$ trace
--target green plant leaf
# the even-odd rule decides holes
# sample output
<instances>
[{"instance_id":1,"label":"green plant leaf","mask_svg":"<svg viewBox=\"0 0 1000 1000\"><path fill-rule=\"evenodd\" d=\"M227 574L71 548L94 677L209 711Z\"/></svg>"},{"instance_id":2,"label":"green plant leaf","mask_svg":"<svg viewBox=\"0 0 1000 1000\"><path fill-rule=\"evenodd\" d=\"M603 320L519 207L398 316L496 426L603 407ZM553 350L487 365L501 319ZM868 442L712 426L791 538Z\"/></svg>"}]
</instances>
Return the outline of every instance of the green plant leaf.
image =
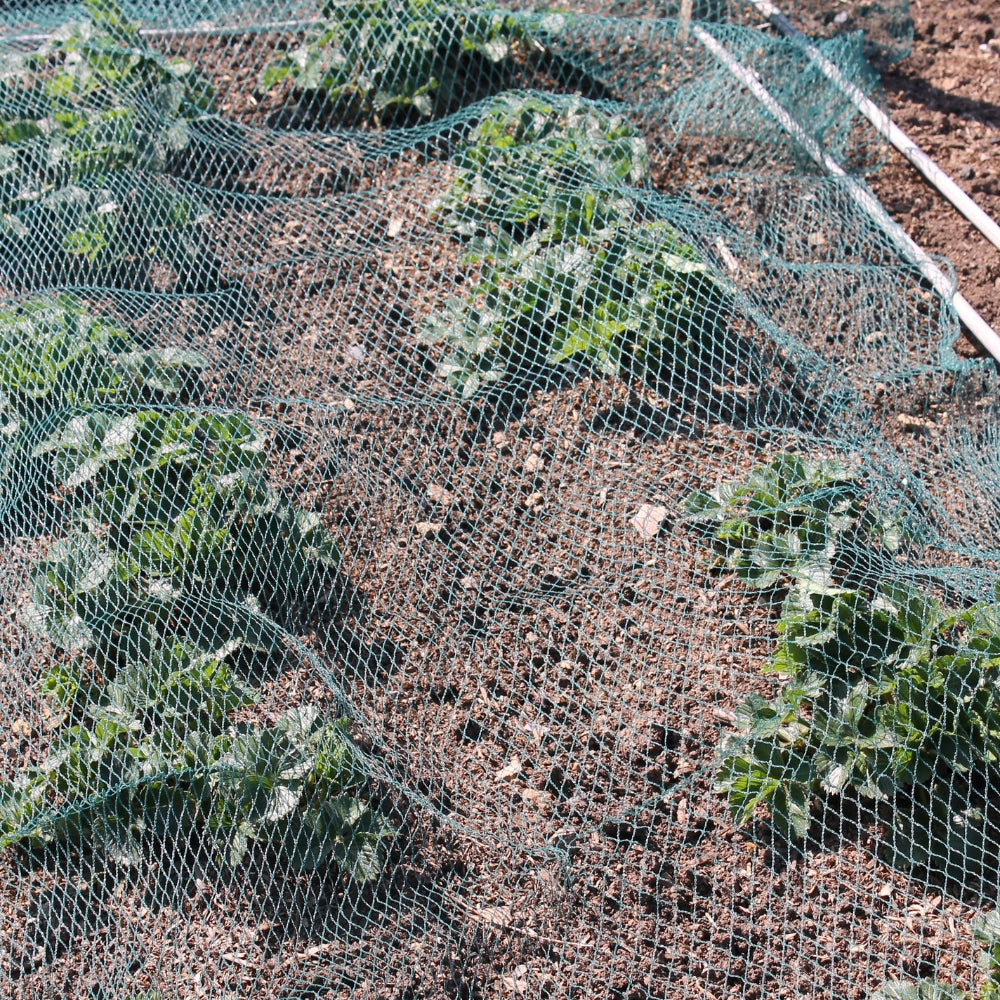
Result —
<instances>
[{"instance_id":1,"label":"green plant leaf","mask_svg":"<svg viewBox=\"0 0 1000 1000\"><path fill-rule=\"evenodd\" d=\"M971 1000L971 996L968 992L947 984L943 984L929 979L923 979L912 981L895 981L884 983L882 987L872 995L872 1000Z\"/></svg>"},{"instance_id":2,"label":"green plant leaf","mask_svg":"<svg viewBox=\"0 0 1000 1000\"><path fill-rule=\"evenodd\" d=\"M0 213L8 221L0 238L7 281L31 285L30 273L21 271L19 256L24 245L49 247L53 268L64 267L76 275L121 280L143 260L153 256L192 271L196 263L166 249L145 224L159 214L157 203L172 200L167 188L134 171L163 172L171 158L190 144L190 122L215 111L211 86L181 60L169 59L148 50L136 27L124 18L118 4L85 4L89 20L63 26L35 51L12 56L4 82L6 114L0 114L0 126L9 144L3 166L10 178L0 195ZM172 227L180 242L193 242L194 227L177 223Z\"/></svg>"},{"instance_id":3,"label":"green plant leaf","mask_svg":"<svg viewBox=\"0 0 1000 1000\"><path fill-rule=\"evenodd\" d=\"M287 79L299 91L321 90L348 121L373 121L380 124L411 112L418 119L442 114L459 97L477 75L469 57L475 54L496 65L530 44L526 18L480 11L464 0L448 3L441 0L351 0L324 4L321 20L311 27L298 47L281 52L263 70L258 85L265 93Z\"/></svg>"},{"instance_id":4,"label":"green plant leaf","mask_svg":"<svg viewBox=\"0 0 1000 1000\"><path fill-rule=\"evenodd\" d=\"M904 521L869 504L859 483L836 462L780 454L745 477L689 497L683 514L746 587L764 579L788 582L789 591L778 622L776 646L763 669L776 676L778 686L771 698L753 695L736 708L737 732L723 744L716 784L737 823L747 823L758 805L767 805L776 829L797 840L808 832L810 804L817 795L854 795L879 802L891 820L886 847L895 863L924 866L949 878L960 878L988 864L983 848L985 811L972 789L990 786L992 770L1000 759L996 688L1000 675L997 601L981 601L959 612L949 611L900 570L894 558L882 560L883 526ZM892 538L887 553L899 553L902 534ZM858 574L858 565L872 567L867 576Z\"/></svg>"}]
</instances>

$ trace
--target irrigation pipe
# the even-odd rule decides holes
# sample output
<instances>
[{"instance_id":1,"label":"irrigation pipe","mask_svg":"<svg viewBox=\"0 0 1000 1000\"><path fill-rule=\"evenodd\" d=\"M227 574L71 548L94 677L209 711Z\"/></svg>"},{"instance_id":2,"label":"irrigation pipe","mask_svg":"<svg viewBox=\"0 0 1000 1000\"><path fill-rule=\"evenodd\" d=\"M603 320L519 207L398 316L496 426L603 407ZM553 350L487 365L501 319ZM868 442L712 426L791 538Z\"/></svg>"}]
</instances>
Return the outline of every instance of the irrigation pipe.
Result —
<instances>
[{"instance_id":1,"label":"irrigation pipe","mask_svg":"<svg viewBox=\"0 0 1000 1000\"><path fill-rule=\"evenodd\" d=\"M845 170L823 148L767 89L747 66L742 63L721 43L703 27L692 23L690 31L734 77L747 88L789 135L795 139L812 159L828 173L842 181L847 191L860 208L881 228L904 257L912 262L945 300L951 301L960 319L979 344L1000 363L1000 337L967 300L955 291L950 280L892 218L868 188Z\"/></svg>"},{"instance_id":2,"label":"irrigation pipe","mask_svg":"<svg viewBox=\"0 0 1000 1000\"><path fill-rule=\"evenodd\" d=\"M139 28L139 35L145 38L180 38L200 35L244 33L251 28L246 25L216 25L208 21L183 28ZM316 18L309 19L292 19L275 21L253 26L252 30L261 33L272 31L296 31L306 29L318 23ZM54 32L31 32L4 36L0 33L0 41L7 45L42 44L52 39Z\"/></svg>"},{"instance_id":3,"label":"irrigation pipe","mask_svg":"<svg viewBox=\"0 0 1000 1000\"><path fill-rule=\"evenodd\" d=\"M825 57L815 45L769 0L746 0L755 8L780 32L795 42L839 90L850 99L881 135L885 138L964 216L996 247L1000 250L1000 225L970 197L908 136L894 123L887 113L870 100L856 84L846 78L838 66Z\"/></svg>"}]
</instances>

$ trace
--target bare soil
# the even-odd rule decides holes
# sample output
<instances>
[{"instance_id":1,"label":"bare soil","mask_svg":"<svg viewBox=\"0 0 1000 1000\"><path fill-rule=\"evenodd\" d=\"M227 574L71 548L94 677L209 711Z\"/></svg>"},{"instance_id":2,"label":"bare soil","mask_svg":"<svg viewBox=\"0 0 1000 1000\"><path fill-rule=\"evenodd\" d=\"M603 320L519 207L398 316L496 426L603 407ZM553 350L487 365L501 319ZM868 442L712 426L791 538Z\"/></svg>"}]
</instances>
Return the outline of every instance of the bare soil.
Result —
<instances>
[{"instance_id":1,"label":"bare soil","mask_svg":"<svg viewBox=\"0 0 1000 1000\"><path fill-rule=\"evenodd\" d=\"M990 0L910 0L915 32L912 54L882 76L893 120L993 218L1000 218L1000 22L996 4ZM948 257L955 271L958 289L994 328L1000 327L1000 250L992 245L901 157L894 149L887 165L872 178L871 184L888 210L926 251Z\"/></svg>"},{"instance_id":2,"label":"bare soil","mask_svg":"<svg viewBox=\"0 0 1000 1000\"><path fill-rule=\"evenodd\" d=\"M886 259L823 282L760 264L759 224L801 193L790 179L777 194L705 182L717 164L699 147L683 177L657 162L659 193L695 195L727 215L725 252L749 263L735 276L788 335L779 343L741 316L728 319L739 363L703 382L612 382L574 369L473 408L456 404L441 391L433 348L414 349L415 329L436 301L473 280L455 242L425 221L450 168L439 148L381 147L379 135L332 136L268 131L279 102L226 99L225 110L248 129L232 147L216 136L216 168L187 171L221 206L211 240L241 303L235 313L209 298L112 297L100 304L212 355L206 399L246 408L272 429L273 474L288 494L322 512L344 551L345 600L324 618L300 623L304 666L273 685L264 712L311 693L347 704L372 764L371 794L401 830L384 879L360 888L331 871L304 877L275 869L263 853L233 872L199 852L149 858L145 870L90 873L72 858L29 869L4 856L1 966L17 997L120 998L154 987L174 998L493 998L867 998L887 979L935 976L966 986L972 974L969 920L985 899L975 886L948 886L884 863L877 825L830 810L801 849L776 841L765 819L736 830L712 784L718 749L744 696L773 686L759 671L773 643L776 608L714 574L675 508L687 491L731 477L784 447L833 451L853 423L873 430L846 459L880 470L885 493L914 494L891 479L891 444L934 463L955 402L918 399L919 380L893 371L934 357L928 343L949 333L914 274ZM885 78L897 117L922 140L998 206L991 165L1000 61L981 18L989 4L913 2L919 32L913 56ZM894 161L872 183L925 249L953 253L965 293L994 320L995 251L948 227L925 186ZM785 221L782 250L793 264L824 263L825 248L849 236L859 262L876 253L864 233L833 232L814 218ZM257 38L219 53L206 47L189 53L245 94L276 41ZM6 607L4 698L20 698L46 652L32 648L11 604ZM37 753L46 736L36 704L0 741L9 768ZM969 499L945 476L917 497L925 510ZM912 340L889 345L875 323L893 309L905 315ZM632 521L642 504L665 508L659 532L639 532ZM4 571L22 581L29 555L12 551ZM837 371L808 370L809 353L820 352ZM847 387L855 399L837 415L830 400ZM927 392L947 396L939 374L926 376ZM964 405L990 399L987 385Z\"/></svg>"}]
</instances>

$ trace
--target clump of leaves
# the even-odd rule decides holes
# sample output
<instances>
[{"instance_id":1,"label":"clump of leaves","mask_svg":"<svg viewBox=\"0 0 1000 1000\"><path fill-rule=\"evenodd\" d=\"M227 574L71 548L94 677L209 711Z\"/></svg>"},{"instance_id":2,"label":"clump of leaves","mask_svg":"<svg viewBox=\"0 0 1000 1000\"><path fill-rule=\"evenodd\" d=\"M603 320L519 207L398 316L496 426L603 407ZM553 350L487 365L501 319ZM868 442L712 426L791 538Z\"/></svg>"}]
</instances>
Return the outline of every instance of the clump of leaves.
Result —
<instances>
[{"instance_id":1,"label":"clump of leaves","mask_svg":"<svg viewBox=\"0 0 1000 1000\"><path fill-rule=\"evenodd\" d=\"M783 580L790 589L777 626L778 642L764 669L782 678L775 697L750 696L736 710L737 731L724 742L716 781L736 822L744 825L762 804L769 808L774 825L787 837L803 838L809 829L811 808L818 798L853 793L886 821L885 847L896 860L928 867L955 878L990 867L989 850L978 836L994 821L987 793L996 778L1000 751L1000 602L983 600L964 610L949 610L902 575L888 559L875 560L879 573L848 583L859 550L893 552L906 538L898 520L866 504L855 478L834 462L809 463L784 454L744 479L689 498L687 512L719 549L722 562L749 586L774 586Z\"/></svg>"},{"instance_id":2,"label":"clump of leaves","mask_svg":"<svg viewBox=\"0 0 1000 1000\"><path fill-rule=\"evenodd\" d=\"M89 311L71 294L38 296L0 312L0 412L4 436L11 437L61 410L113 403L122 404L149 403L182 398L196 386L199 374L208 365L203 355L189 350L163 348L142 349L123 327Z\"/></svg>"},{"instance_id":3,"label":"clump of leaves","mask_svg":"<svg viewBox=\"0 0 1000 1000\"><path fill-rule=\"evenodd\" d=\"M347 735L345 723L326 721L313 705L288 711L272 728L251 727L227 733L221 745L220 766L211 780L213 795L208 830L231 864L240 862L252 842L266 842L281 859L299 869L313 869L330 861L361 882L378 876L384 868L386 844L396 833L386 819L351 793L366 780L357 752Z\"/></svg>"},{"instance_id":4,"label":"clump of leaves","mask_svg":"<svg viewBox=\"0 0 1000 1000\"><path fill-rule=\"evenodd\" d=\"M551 98L512 92L493 101L457 158L457 172L451 188L433 208L442 223L462 235L475 236L464 262L480 266L479 278L464 298L454 298L424 320L419 335L425 343L445 346L438 373L465 400L511 374L581 360L605 375L640 370L644 375L681 372L705 359L714 347L729 294L691 246L667 223L644 218L633 191L649 177L649 159L644 141L620 115L579 97Z\"/></svg>"},{"instance_id":5,"label":"clump of leaves","mask_svg":"<svg viewBox=\"0 0 1000 1000\"><path fill-rule=\"evenodd\" d=\"M176 612L190 595L220 599L225 612L202 613L202 629L210 622L221 637L228 631L243 629L248 616L232 606L275 611L330 587L340 558L336 545L316 514L296 508L281 499L264 478L263 436L244 414L195 411L103 410L78 414L35 448L36 455L51 455L58 479L70 491L88 487L88 500L79 507L71 533L51 546L47 557L32 568L27 620L59 647L92 651L103 661L117 662L133 626L109 615L109 609L129 608L135 618L157 621Z\"/></svg>"},{"instance_id":6,"label":"clump of leaves","mask_svg":"<svg viewBox=\"0 0 1000 1000\"><path fill-rule=\"evenodd\" d=\"M525 21L488 5L427 0L325 0L320 19L297 48L280 54L263 71L259 87L266 92L287 79L300 94L323 95L337 115L350 122L371 122L378 125L437 117L461 103L467 94L519 50L526 51L536 44L525 27Z\"/></svg>"},{"instance_id":7,"label":"clump of leaves","mask_svg":"<svg viewBox=\"0 0 1000 1000\"><path fill-rule=\"evenodd\" d=\"M166 57L147 49L136 24L125 18L116 0L83 0L88 20L62 26L38 49L25 53L8 52L0 72L5 146L14 151L20 141L46 139L47 162L36 165L51 168L53 180L60 178L64 183L124 166L138 165L156 171L164 169L171 153L184 148L190 139L190 122L214 111L214 95L208 82L184 59Z\"/></svg>"},{"instance_id":8,"label":"clump of leaves","mask_svg":"<svg viewBox=\"0 0 1000 1000\"><path fill-rule=\"evenodd\" d=\"M726 301L726 293L697 254L668 224L656 221L594 227L597 195L583 191L568 196L551 210L552 224L519 243L502 234L483 255L469 255L483 264L480 278L465 298L453 299L423 322L419 336L424 342L445 345L438 373L464 400L516 372L572 360L586 362L600 373L616 375L627 369L680 371L697 362L710 347ZM571 220L578 216L585 220L577 227Z\"/></svg>"},{"instance_id":9,"label":"clump of leaves","mask_svg":"<svg viewBox=\"0 0 1000 1000\"><path fill-rule=\"evenodd\" d=\"M55 429L32 446L35 459L48 459L69 506L68 530L30 570L24 621L65 656L45 672L40 685L55 738L49 753L0 790L0 845L40 846L59 841L137 863L141 843L175 836L177 830L200 829L210 838L220 858L237 865L256 842L301 869L332 862L362 881L380 874L392 828L355 795L367 778L344 722L324 718L313 705L289 711L271 727L236 721L260 696L237 672L237 663L281 657L287 636L271 615L332 585L340 551L318 516L285 502L265 478L264 436L245 414L195 409L136 407L150 393L176 398L202 359L168 352L137 352L129 332L86 313L74 299L36 299L0 323L8 348L0 371L9 411Z\"/></svg>"},{"instance_id":10,"label":"clump of leaves","mask_svg":"<svg viewBox=\"0 0 1000 1000\"><path fill-rule=\"evenodd\" d=\"M749 697L737 710L737 732L725 741L717 779L737 823L747 823L759 804L769 806L774 824L788 837L804 838L810 823L810 807L817 796L854 792L873 804L886 804L896 825L884 838L899 859L956 874L970 865L962 842L970 837L958 803L945 801L950 790L985 783L997 768L1000 731L1000 604L986 601L960 613L948 613L918 589L886 584L871 596L849 589L826 592L794 591L778 627L778 646L765 669L785 677L776 698ZM963 859L954 872L948 860L957 851Z\"/></svg>"},{"instance_id":11,"label":"clump of leaves","mask_svg":"<svg viewBox=\"0 0 1000 1000\"><path fill-rule=\"evenodd\" d=\"M0 255L9 280L24 285L45 283L54 274L58 279L101 278L129 285L145 281L151 259L164 261L178 273L197 268L201 228L208 217L208 209L164 183L138 175L163 172L171 157L188 146L192 121L214 111L212 90L185 60L162 57L146 48L135 25L124 18L115 0L84 0L89 20L65 26L34 52L6 54L0 66Z\"/></svg>"},{"instance_id":12,"label":"clump of leaves","mask_svg":"<svg viewBox=\"0 0 1000 1000\"><path fill-rule=\"evenodd\" d=\"M34 519L45 505L37 503L37 489L51 479L49 467L38 445L58 425L96 405L146 405L183 401L195 392L207 360L196 351L176 348L159 348L142 345L124 327L85 308L79 300L68 294L45 294L0 310L0 467L3 471L6 497L15 501L20 515Z\"/></svg>"},{"instance_id":13,"label":"clump of leaves","mask_svg":"<svg viewBox=\"0 0 1000 1000\"><path fill-rule=\"evenodd\" d=\"M482 235L497 227L514 232L540 227L567 230L584 222L598 230L632 208L616 189L621 185L639 186L649 181L650 162L646 142L623 116L579 96L540 95L511 92L492 100L455 159L455 176L447 193L435 205L434 213L445 226L463 236ZM567 202L567 191L586 191L590 200L578 208Z\"/></svg>"},{"instance_id":14,"label":"clump of leaves","mask_svg":"<svg viewBox=\"0 0 1000 1000\"><path fill-rule=\"evenodd\" d=\"M255 703L259 693L241 681L230 664L242 645L238 638L213 651L151 632L141 637L134 657L103 684L82 658L52 667L40 685L58 726L49 754L0 791L0 846L40 847L59 841L78 846L101 845L110 859L139 864L143 842L161 843L184 831L201 830L208 836L219 859L237 866L255 842L298 869L313 869L331 861L360 881L378 876L384 865L386 844L395 831L354 794L367 778L344 722L326 719L314 705L291 709L269 727L232 722L232 714Z\"/></svg>"},{"instance_id":15,"label":"clump of leaves","mask_svg":"<svg viewBox=\"0 0 1000 1000\"><path fill-rule=\"evenodd\" d=\"M725 482L706 492L695 492L682 505L683 516L712 541L719 567L734 573L739 581L752 588L769 588L791 579L823 587L837 579L856 577L861 564L872 565L875 551L890 561L904 542L906 532L901 522L864 502L866 492L859 475L836 460L812 460L786 453L753 470L745 480Z\"/></svg>"},{"instance_id":16,"label":"clump of leaves","mask_svg":"<svg viewBox=\"0 0 1000 1000\"><path fill-rule=\"evenodd\" d=\"M977 963L985 975L979 990L965 990L950 984L946 984L927 978L915 981L895 981L886 983L872 996L872 1000L998 1000L1000 996L1000 914L997 909L977 915L972 925L974 939L981 947L977 955Z\"/></svg>"}]
</instances>

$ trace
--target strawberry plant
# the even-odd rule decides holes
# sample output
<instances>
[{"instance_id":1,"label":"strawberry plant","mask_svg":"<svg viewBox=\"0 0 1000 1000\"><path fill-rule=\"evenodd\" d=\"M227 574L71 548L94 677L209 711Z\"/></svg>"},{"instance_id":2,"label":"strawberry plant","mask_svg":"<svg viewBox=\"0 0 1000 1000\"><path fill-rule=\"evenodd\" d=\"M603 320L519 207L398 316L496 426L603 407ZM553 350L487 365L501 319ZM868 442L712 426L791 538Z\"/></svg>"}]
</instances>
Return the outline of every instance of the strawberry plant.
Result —
<instances>
[{"instance_id":1,"label":"strawberry plant","mask_svg":"<svg viewBox=\"0 0 1000 1000\"><path fill-rule=\"evenodd\" d=\"M782 680L775 697L750 696L736 710L736 731L723 743L717 781L737 824L748 823L759 805L769 807L773 824L787 837L802 838L809 831L811 807L821 797L854 794L884 821L883 847L897 861L924 866L956 879L989 869L992 849L986 833L997 820L988 794L1000 760L1000 601L985 599L963 610L950 610L908 580L886 555L894 553L906 537L897 519L866 504L855 477L833 462L810 463L784 454L741 480L689 498L686 513L716 545L723 565L751 587L786 585L790 588L777 627L778 642L764 669ZM867 554L864 573L856 574L856 559Z\"/></svg>"},{"instance_id":2,"label":"strawberry plant","mask_svg":"<svg viewBox=\"0 0 1000 1000\"><path fill-rule=\"evenodd\" d=\"M135 657L102 684L82 658L51 668L40 686L58 723L51 752L0 791L0 846L42 847L58 841L80 846L99 844L117 861L138 863L142 841L162 842L182 831L203 830L221 861L238 866L255 842L296 868L309 870L331 861L360 881L378 876L384 864L385 844L394 833L386 821L351 793L365 782L365 774L343 722L324 718L313 705L289 710L270 727L231 723L232 712L255 703L258 693L239 679L229 662L242 645L238 638L211 652L183 640L147 633L134 651Z\"/></svg>"},{"instance_id":3,"label":"strawberry plant","mask_svg":"<svg viewBox=\"0 0 1000 1000\"><path fill-rule=\"evenodd\" d=\"M73 295L41 295L0 312L0 417L5 435L11 437L38 423L46 416L66 408L89 407L96 403L149 403L181 398L197 384L199 373L207 366L206 358L194 351L171 349L142 349L122 326L88 312Z\"/></svg>"},{"instance_id":4,"label":"strawberry plant","mask_svg":"<svg viewBox=\"0 0 1000 1000\"><path fill-rule=\"evenodd\" d=\"M708 492L695 492L682 503L682 515L713 542L719 566L734 573L741 582L753 588L772 588L785 579L809 580L819 586L830 583L835 574L842 578L855 574L861 561L872 563L870 553L875 550L891 558L905 541L904 525L864 503L865 491L859 476L835 460L811 461L792 454L780 454L769 463L752 471L745 480L721 484Z\"/></svg>"},{"instance_id":5,"label":"strawberry plant","mask_svg":"<svg viewBox=\"0 0 1000 1000\"><path fill-rule=\"evenodd\" d=\"M393 829L356 795L366 776L344 722L323 717L313 705L290 710L272 725L259 727L235 718L258 701L260 693L239 675L238 665L262 657L280 663L287 635L271 616L330 587L339 562L337 546L317 515L287 504L266 479L262 432L242 413L148 406L149 397L174 398L188 388L203 359L186 353L137 350L129 332L89 314L72 298L36 299L0 318L7 349L0 371L8 412L51 431L17 439L15 446L49 462L69 507L64 534L30 570L24 622L68 658L53 663L39 683L55 738L47 754L0 789L0 845L35 847L63 841L81 850L102 849L120 861L137 861L139 844L175 836L178 830L201 830L222 860L236 866L255 844L304 870L332 862L360 881L378 876Z\"/></svg>"},{"instance_id":6,"label":"strawberry plant","mask_svg":"<svg viewBox=\"0 0 1000 1000\"><path fill-rule=\"evenodd\" d=\"M89 21L67 25L34 52L7 54L0 69L0 261L10 280L20 285L47 284L53 275L60 280L103 280L128 285L147 283L150 262L156 259L170 266L180 281L198 285L206 277L201 231L209 213L203 205L148 175L163 172L171 158L189 143L191 122L213 111L213 92L185 60L166 58L147 50L135 25L124 18L115 0L85 0Z\"/></svg>"},{"instance_id":7,"label":"strawberry plant","mask_svg":"<svg viewBox=\"0 0 1000 1000\"><path fill-rule=\"evenodd\" d=\"M206 820L210 833L232 865L242 860L253 841L268 843L281 859L299 869L314 869L330 860L361 882L377 876L384 866L385 842L395 834L388 822L349 792L366 779L343 723L326 721L314 706L288 710L274 727L248 727L227 733L217 748L219 765L210 778L213 805Z\"/></svg>"},{"instance_id":8,"label":"strawberry plant","mask_svg":"<svg viewBox=\"0 0 1000 1000\"><path fill-rule=\"evenodd\" d=\"M481 235L498 226L511 232L541 227L569 230L584 223L598 230L620 215L631 215L632 205L615 192L619 185L639 186L649 181L650 161L645 141L623 117L579 96L536 95L513 92L502 94L488 104L485 112L455 159L455 177L447 193L435 204L434 213L444 225L462 236ZM572 192L586 192L578 207L565 197Z\"/></svg>"},{"instance_id":9,"label":"strawberry plant","mask_svg":"<svg viewBox=\"0 0 1000 1000\"><path fill-rule=\"evenodd\" d=\"M80 302L68 294L38 296L0 311L0 445L8 497L17 496L16 506L7 509L34 522L45 505L37 503L38 489L51 480L51 471L39 446L57 423L65 422L96 404L153 404L185 400L198 386L200 374L207 364L205 357L192 350L140 346L123 327L84 309Z\"/></svg>"},{"instance_id":10,"label":"strawberry plant","mask_svg":"<svg viewBox=\"0 0 1000 1000\"><path fill-rule=\"evenodd\" d=\"M210 86L185 59L164 57L147 49L136 24L125 19L116 0L82 0L89 19L65 25L35 51L8 54L0 72L4 134L8 162L15 159L18 143L31 139L46 139L43 163L39 154L24 157L52 170L51 177L66 182L121 167L137 165L156 171L164 170L171 153L184 148L189 141L191 122L214 111L214 96Z\"/></svg>"},{"instance_id":11,"label":"strawberry plant","mask_svg":"<svg viewBox=\"0 0 1000 1000\"><path fill-rule=\"evenodd\" d=\"M454 184L434 205L434 215L459 235L475 237L464 262L481 265L479 279L464 298L452 299L424 320L419 335L425 343L444 346L437 373L465 400L512 374L571 361L584 361L603 374L678 372L698 364L712 349L718 324L727 305L728 292L680 235L664 222L645 219L633 191L648 180L649 161L645 143L622 117L581 98L544 98L537 95L503 94L490 105L458 157Z\"/></svg>"},{"instance_id":12,"label":"strawberry plant","mask_svg":"<svg viewBox=\"0 0 1000 1000\"><path fill-rule=\"evenodd\" d=\"M369 122L380 125L430 118L456 108L476 85L487 81L516 50L527 50L533 43L518 18L489 6L430 0L324 0L319 23L309 29L299 47L281 53L264 69L259 86L265 93L287 79L300 96L321 97L334 114L349 122Z\"/></svg>"},{"instance_id":13,"label":"strawberry plant","mask_svg":"<svg viewBox=\"0 0 1000 1000\"><path fill-rule=\"evenodd\" d=\"M71 534L55 543L31 572L27 619L58 646L92 651L103 661L117 662L132 631L132 618L157 622L182 611L191 595L216 599L218 611L200 610L201 627L228 630L247 628L248 612L232 608L278 610L330 586L339 560L338 549L317 515L294 508L279 497L263 476L264 456L260 432L241 413L137 411L96 411L77 415L36 448L36 454L51 454L57 474L69 490L89 485L88 500L79 507ZM108 609L130 609L125 621L109 615Z\"/></svg>"},{"instance_id":14,"label":"strawberry plant","mask_svg":"<svg viewBox=\"0 0 1000 1000\"><path fill-rule=\"evenodd\" d=\"M751 697L737 711L737 731L723 746L718 782L738 823L748 822L758 805L769 805L774 823L788 836L804 837L808 829L810 805L817 796L854 792L874 804L883 803L906 812L889 817L899 823L885 838L900 860L939 867L969 834L951 823L958 816L963 827L977 821L972 811L977 785L990 775L997 762L1000 731L1000 635L997 630L1000 605L987 601L961 613L947 613L920 591L886 586L870 597L852 589L829 593L796 593L778 626L778 645L766 668L786 678L774 699ZM947 804L942 796L964 789L966 817L955 802Z\"/></svg>"},{"instance_id":15,"label":"strawberry plant","mask_svg":"<svg viewBox=\"0 0 1000 1000\"><path fill-rule=\"evenodd\" d=\"M479 259L483 265L480 279L463 299L454 299L425 319L419 335L424 342L445 345L438 373L464 400L517 372L570 360L584 361L603 374L617 375L624 370L677 371L697 362L711 346L715 327L725 306L726 294L692 247L682 242L677 232L663 222L617 222L610 226L594 226L594 194L582 191L546 208L553 223L519 243L501 234ZM574 232L570 218L578 216L586 221Z\"/></svg>"}]
</instances>

